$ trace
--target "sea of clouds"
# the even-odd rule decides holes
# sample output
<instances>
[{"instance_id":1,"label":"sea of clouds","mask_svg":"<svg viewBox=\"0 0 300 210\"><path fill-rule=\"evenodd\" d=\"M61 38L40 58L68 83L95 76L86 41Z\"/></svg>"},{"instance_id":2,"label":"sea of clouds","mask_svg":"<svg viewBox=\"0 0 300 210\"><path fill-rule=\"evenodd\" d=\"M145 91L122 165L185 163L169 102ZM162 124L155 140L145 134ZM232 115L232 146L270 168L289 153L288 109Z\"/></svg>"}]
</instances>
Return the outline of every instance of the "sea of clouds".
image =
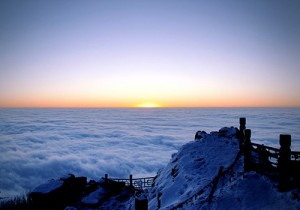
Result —
<instances>
[{"instance_id":1,"label":"sea of clouds","mask_svg":"<svg viewBox=\"0 0 300 210\"><path fill-rule=\"evenodd\" d=\"M28 192L37 186L52 178L57 178L72 173L78 176L86 176L90 179L99 180L106 172L110 177L125 178L131 174L135 177L155 176L158 170L167 164L172 154L176 152L184 144L193 140L196 130L203 130L208 132L218 130L222 127L239 126L239 117L247 117L247 127L252 128L252 140L268 145L278 147L278 138L280 133L292 133L293 149L300 149L300 108L255 109L251 108L247 109L238 108L166 109L161 109L0 109L0 198Z\"/></svg>"}]
</instances>

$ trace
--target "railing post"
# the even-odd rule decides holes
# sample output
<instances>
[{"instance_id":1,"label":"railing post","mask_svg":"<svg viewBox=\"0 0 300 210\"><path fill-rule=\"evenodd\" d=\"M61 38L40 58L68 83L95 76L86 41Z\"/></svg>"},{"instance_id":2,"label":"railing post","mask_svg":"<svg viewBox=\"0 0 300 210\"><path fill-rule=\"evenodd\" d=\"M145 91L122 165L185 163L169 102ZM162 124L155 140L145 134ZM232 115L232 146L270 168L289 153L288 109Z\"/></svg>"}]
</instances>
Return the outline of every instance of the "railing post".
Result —
<instances>
[{"instance_id":1,"label":"railing post","mask_svg":"<svg viewBox=\"0 0 300 210\"><path fill-rule=\"evenodd\" d=\"M242 117L244 118L240 118L239 120L240 124L240 129L239 136L240 134L239 139L239 149L242 150L244 142L245 137L244 135L244 131L246 128L246 118Z\"/></svg>"},{"instance_id":2,"label":"railing post","mask_svg":"<svg viewBox=\"0 0 300 210\"><path fill-rule=\"evenodd\" d=\"M161 207L161 198L162 194L163 193L159 192L157 198L157 202L158 204L157 209L160 209Z\"/></svg>"},{"instance_id":3,"label":"railing post","mask_svg":"<svg viewBox=\"0 0 300 210\"><path fill-rule=\"evenodd\" d=\"M245 135L244 152L244 171L249 172L247 171L251 171L251 152L252 148L251 143L251 129L245 129Z\"/></svg>"},{"instance_id":4,"label":"railing post","mask_svg":"<svg viewBox=\"0 0 300 210\"><path fill-rule=\"evenodd\" d=\"M129 176L130 182L130 187L133 187L133 184L132 175Z\"/></svg>"},{"instance_id":5,"label":"railing post","mask_svg":"<svg viewBox=\"0 0 300 210\"><path fill-rule=\"evenodd\" d=\"M134 192L133 180L132 175L129 176L130 186L130 193L133 194Z\"/></svg>"},{"instance_id":6,"label":"railing post","mask_svg":"<svg viewBox=\"0 0 300 210\"><path fill-rule=\"evenodd\" d=\"M208 202L211 203L213 195L218 184L218 183L223 171L223 166L220 166L217 176L214 182L210 193L208 198Z\"/></svg>"},{"instance_id":7,"label":"railing post","mask_svg":"<svg viewBox=\"0 0 300 210\"><path fill-rule=\"evenodd\" d=\"M104 178L106 184L108 181L108 174L105 174L105 180Z\"/></svg>"},{"instance_id":8,"label":"railing post","mask_svg":"<svg viewBox=\"0 0 300 210\"><path fill-rule=\"evenodd\" d=\"M280 147L278 163L279 181L278 179L279 185L279 191L285 191L289 189L290 185L290 172L291 152L291 148L290 150L291 142L291 135L281 134L280 133L280 137L279 142L281 147Z\"/></svg>"}]
</instances>

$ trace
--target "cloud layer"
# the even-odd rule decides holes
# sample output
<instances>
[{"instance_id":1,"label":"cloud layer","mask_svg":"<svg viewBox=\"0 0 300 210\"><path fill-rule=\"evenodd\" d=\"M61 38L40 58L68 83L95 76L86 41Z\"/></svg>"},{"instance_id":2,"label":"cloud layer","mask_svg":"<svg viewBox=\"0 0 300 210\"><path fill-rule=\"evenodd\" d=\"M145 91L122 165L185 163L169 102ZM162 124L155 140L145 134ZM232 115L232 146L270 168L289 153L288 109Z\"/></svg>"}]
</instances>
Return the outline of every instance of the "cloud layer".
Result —
<instances>
[{"instance_id":1,"label":"cloud layer","mask_svg":"<svg viewBox=\"0 0 300 210\"><path fill-rule=\"evenodd\" d=\"M239 117L246 116L249 128L253 129L253 138L268 145L278 146L278 139L279 133L292 133L293 145L299 147L299 140L300 114L300 109L270 109L266 110L256 109L0 109L0 197L25 193L49 179L58 177L70 173L98 180L106 173L110 176L124 178L132 174L136 177L152 176L169 161L171 155L183 144L194 139L194 135L197 130L213 131L225 126L238 126Z\"/></svg>"}]
</instances>

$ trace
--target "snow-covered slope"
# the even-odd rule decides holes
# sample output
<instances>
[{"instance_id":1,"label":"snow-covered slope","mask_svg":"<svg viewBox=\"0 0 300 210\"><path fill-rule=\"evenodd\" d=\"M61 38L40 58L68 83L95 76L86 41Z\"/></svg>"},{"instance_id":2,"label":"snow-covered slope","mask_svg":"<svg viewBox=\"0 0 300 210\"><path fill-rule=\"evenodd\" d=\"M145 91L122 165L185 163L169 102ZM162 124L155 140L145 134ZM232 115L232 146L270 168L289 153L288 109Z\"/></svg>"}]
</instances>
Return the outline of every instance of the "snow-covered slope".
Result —
<instances>
[{"instance_id":1,"label":"snow-covered slope","mask_svg":"<svg viewBox=\"0 0 300 210\"><path fill-rule=\"evenodd\" d=\"M172 155L172 159L167 166L159 171L154 187L148 191L149 209L178 209L280 209L300 209L299 197L298 190L280 194L277 190L276 183L261 175L254 172L244 173L243 168L243 156L239 154L238 140L236 136L237 128L223 128L218 132L213 132L209 134L202 132L198 133L201 139L189 143L183 146L177 153ZM223 167L218 182L216 179L221 166ZM216 190L212 193L214 186Z\"/></svg>"}]
</instances>

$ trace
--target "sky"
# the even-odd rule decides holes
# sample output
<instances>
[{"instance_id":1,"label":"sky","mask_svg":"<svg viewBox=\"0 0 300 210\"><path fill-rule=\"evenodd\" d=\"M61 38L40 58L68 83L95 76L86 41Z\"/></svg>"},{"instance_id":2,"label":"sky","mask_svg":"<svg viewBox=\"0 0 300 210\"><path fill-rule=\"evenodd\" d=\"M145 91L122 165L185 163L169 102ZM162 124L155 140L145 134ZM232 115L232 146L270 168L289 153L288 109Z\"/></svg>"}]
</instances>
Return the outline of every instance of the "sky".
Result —
<instances>
[{"instance_id":1,"label":"sky","mask_svg":"<svg viewBox=\"0 0 300 210\"><path fill-rule=\"evenodd\" d=\"M0 0L0 107L133 107L137 106L188 107L251 106L300 106L300 2L296 0L279 1L275 0L231 1L161 0L146 1L104 0L92 1L65 0L59 1L19 0Z\"/></svg>"}]
</instances>

